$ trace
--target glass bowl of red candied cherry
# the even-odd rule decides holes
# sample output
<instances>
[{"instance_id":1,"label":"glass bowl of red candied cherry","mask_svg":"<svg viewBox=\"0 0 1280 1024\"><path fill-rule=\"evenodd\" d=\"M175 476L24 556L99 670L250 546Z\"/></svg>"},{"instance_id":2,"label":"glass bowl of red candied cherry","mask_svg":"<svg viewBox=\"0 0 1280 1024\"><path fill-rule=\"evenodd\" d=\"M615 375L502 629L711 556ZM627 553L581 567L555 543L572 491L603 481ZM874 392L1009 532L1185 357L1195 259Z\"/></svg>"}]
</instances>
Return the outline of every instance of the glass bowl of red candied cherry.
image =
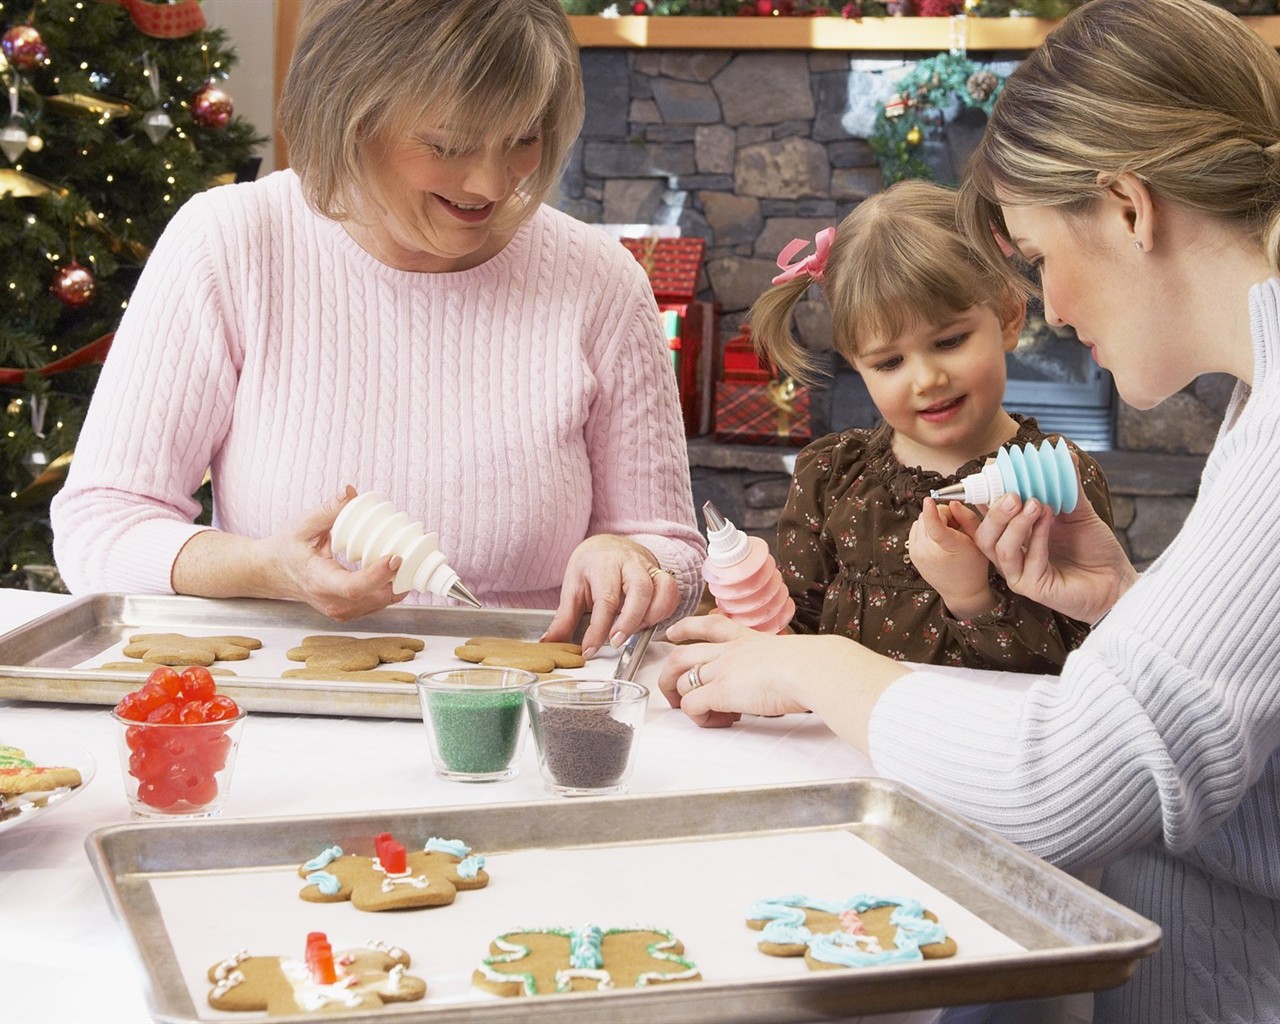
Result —
<instances>
[{"instance_id":1,"label":"glass bowl of red candied cherry","mask_svg":"<svg viewBox=\"0 0 1280 1024\"><path fill-rule=\"evenodd\" d=\"M162 819L211 817L222 813L246 714L231 697L217 692L216 680L206 668L193 666L181 669L165 667L154 669L140 688L122 697L111 714L117 725L117 742L126 794L134 818Z\"/></svg>"}]
</instances>

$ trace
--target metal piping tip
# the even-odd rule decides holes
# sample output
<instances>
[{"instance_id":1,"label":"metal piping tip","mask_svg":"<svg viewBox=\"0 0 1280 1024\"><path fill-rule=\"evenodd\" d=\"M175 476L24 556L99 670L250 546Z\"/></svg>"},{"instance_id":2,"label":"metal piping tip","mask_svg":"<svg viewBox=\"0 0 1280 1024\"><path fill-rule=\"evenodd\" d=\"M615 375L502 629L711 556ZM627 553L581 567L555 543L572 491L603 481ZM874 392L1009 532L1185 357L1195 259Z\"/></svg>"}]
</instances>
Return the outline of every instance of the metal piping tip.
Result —
<instances>
[{"instance_id":1,"label":"metal piping tip","mask_svg":"<svg viewBox=\"0 0 1280 1024\"><path fill-rule=\"evenodd\" d=\"M715 532L722 530L726 525L726 521L715 506L712 501L707 501L703 507L704 516L707 526L710 531Z\"/></svg>"},{"instance_id":2,"label":"metal piping tip","mask_svg":"<svg viewBox=\"0 0 1280 1024\"><path fill-rule=\"evenodd\" d=\"M483 607L480 601L459 581L455 581L450 588L448 596L463 603L467 604L476 609L480 609Z\"/></svg>"},{"instance_id":3,"label":"metal piping tip","mask_svg":"<svg viewBox=\"0 0 1280 1024\"><path fill-rule=\"evenodd\" d=\"M946 501L953 500L965 500L965 488L963 483L956 483L943 488L930 491L930 496L936 500Z\"/></svg>"}]
</instances>

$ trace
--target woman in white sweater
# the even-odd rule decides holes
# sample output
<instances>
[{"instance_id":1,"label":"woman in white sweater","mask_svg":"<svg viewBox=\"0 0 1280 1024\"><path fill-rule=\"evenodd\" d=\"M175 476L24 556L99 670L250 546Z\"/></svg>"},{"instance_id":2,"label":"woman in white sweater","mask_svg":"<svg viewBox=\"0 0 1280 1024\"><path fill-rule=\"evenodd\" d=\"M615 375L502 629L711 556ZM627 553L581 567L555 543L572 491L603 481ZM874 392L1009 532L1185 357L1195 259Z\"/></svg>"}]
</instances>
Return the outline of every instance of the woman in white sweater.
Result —
<instances>
[{"instance_id":1,"label":"woman in white sweater","mask_svg":"<svg viewBox=\"0 0 1280 1024\"><path fill-rule=\"evenodd\" d=\"M660 681L670 700L704 725L728 725L738 714L813 711L870 755L880 773L913 784L1060 866L1106 866L1102 889L1162 926L1164 943L1126 985L1096 997L1098 1023L1280 1021L1280 497L1280 58L1242 22L1202 0L1094 0L1071 14L1007 81L962 190L972 237L997 272L1014 273L999 253L1003 242L1039 269L1047 319L1072 325L1131 405L1150 408L1207 372L1229 372L1239 380L1186 525L1155 564L1139 576L1087 501L1056 519L1037 501L1006 496L969 530L1015 591L1097 626L1056 678L911 670L839 637L753 635L718 616L686 620L668 631L672 639L708 641L676 648Z\"/></svg>"}]
</instances>

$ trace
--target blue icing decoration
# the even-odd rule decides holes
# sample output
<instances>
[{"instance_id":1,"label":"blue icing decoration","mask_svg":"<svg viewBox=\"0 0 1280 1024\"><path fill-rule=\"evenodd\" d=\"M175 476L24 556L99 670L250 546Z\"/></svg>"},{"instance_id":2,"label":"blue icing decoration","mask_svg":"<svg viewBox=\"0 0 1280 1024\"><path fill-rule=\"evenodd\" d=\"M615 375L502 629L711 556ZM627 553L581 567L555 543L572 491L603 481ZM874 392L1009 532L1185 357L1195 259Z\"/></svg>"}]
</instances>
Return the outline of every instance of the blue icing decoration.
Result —
<instances>
[{"instance_id":1,"label":"blue icing decoration","mask_svg":"<svg viewBox=\"0 0 1280 1024\"><path fill-rule=\"evenodd\" d=\"M450 840L433 837L428 839L424 847L425 852L441 852L453 855L461 859L467 856L470 850L469 846L459 840Z\"/></svg>"},{"instance_id":2,"label":"blue icing decoration","mask_svg":"<svg viewBox=\"0 0 1280 1024\"><path fill-rule=\"evenodd\" d=\"M601 969L604 963L602 949L603 931L598 925L587 925L574 931L570 943L570 967L577 969Z\"/></svg>"},{"instance_id":3,"label":"blue icing decoration","mask_svg":"<svg viewBox=\"0 0 1280 1024\"><path fill-rule=\"evenodd\" d=\"M331 873L320 871L314 871L305 877L306 882L314 885L325 895L336 895L341 887L339 879Z\"/></svg>"},{"instance_id":4,"label":"blue icing decoration","mask_svg":"<svg viewBox=\"0 0 1280 1024\"><path fill-rule=\"evenodd\" d=\"M308 861L302 866L304 870L311 871L316 871L329 865L334 860L343 855L343 851L340 846L334 845L324 850L320 854Z\"/></svg>"},{"instance_id":5,"label":"blue icing decoration","mask_svg":"<svg viewBox=\"0 0 1280 1024\"><path fill-rule=\"evenodd\" d=\"M879 897L862 894L837 902L795 895L759 901L751 906L748 916L750 920L766 920L761 941L782 945L806 944L813 959L842 966L865 966L922 960L921 946L946 941L946 930L941 924L925 918L923 905L916 899ZM804 924L806 907L838 916L849 909L858 913L893 904L890 921L897 929L893 941L895 949L868 950L859 945L856 937L841 931L813 934Z\"/></svg>"},{"instance_id":6,"label":"blue icing decoration","mask_svg":"<svg viewBox=\"0 0 1280 1024\"><path fill-rule=\"evenodd\" d=\"M485 858L481 855L466 856L459 864L457 868L457 874L462 878L474 878L485 865Z\"/></svg>"}]
</instances>

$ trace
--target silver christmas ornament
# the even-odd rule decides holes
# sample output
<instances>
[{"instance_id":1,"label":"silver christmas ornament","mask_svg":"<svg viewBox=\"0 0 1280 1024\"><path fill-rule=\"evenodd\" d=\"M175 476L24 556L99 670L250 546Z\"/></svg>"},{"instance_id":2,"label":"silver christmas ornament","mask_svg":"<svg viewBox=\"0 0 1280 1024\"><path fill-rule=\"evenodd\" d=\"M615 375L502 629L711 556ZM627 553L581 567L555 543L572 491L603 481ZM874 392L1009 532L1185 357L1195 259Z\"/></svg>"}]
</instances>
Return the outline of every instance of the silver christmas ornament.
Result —
<instances>
[{"instance_id":1,"label":"silver christmas ornament","mask_svg":"<svg viewBox=\"0 0 1280 1024\"><path fill-rule=\"evenodd\" d=\"M29 142L29 134L22 126L21 122L15 119L10 121L0 132L0 148L10 163L15 163L26 150Z\"/></svg>"},{"instance_id":2,"label":"silver christmas ornament","mask_svg":"<svg viewBox=\"0 0 1280 1024\"><path fill-rule=\"evenodd\" d=\"M168 113L161 107L156 107L144 114L142 120L143 129L153 144L157 144L173 129L173 123Z\"/></svg>"}]
</instances>

